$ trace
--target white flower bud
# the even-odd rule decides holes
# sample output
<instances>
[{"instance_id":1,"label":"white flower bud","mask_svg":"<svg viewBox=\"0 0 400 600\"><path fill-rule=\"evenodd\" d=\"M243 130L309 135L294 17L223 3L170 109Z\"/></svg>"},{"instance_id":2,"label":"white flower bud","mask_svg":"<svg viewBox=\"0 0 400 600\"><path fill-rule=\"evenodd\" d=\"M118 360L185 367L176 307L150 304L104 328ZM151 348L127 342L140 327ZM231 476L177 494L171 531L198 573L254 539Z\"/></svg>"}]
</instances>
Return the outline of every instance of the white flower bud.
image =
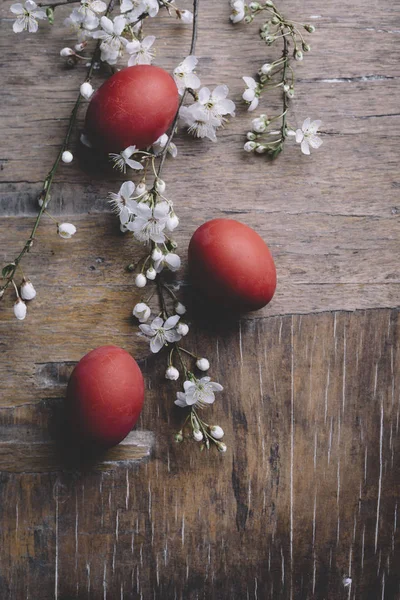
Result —
<instances>
[{"instance_id":1,"label":"white flower bud","mask_svg":"<svg viewBox=\"0 0 400 600\"><path fill-rule=\"evenodd\" d=\"M63 162L67 164L72 162L73 158L73 154L69 151L67 150L62 153L62 157L61 158Z\"/></svg>"},{"instance_id":2,"label":"white flower bud","mask_svg":"<svg viewBox=\"0 0 400 600\"><path fill-rule=\"evenodd\" d=\"M58 225L58 233L62 238L67 239L71 238L76 232L77 230L75 226L73 224L69 223L63 223Z\"/></svg>"},{"instance_id":3,"label":"white flower bud","mask_svg":"<svg viewBox=\"0 0 400 600\"><path fill-rule=\"evenodd\" d=\"M284 83L283 90L286 94L288 92L290 88L289 84L286 83L285 85Z\"/></svg>"},{"instance_id":4,"label":"white flower bud","mask_svg":"<svg viewBox=\"0 0 400 600\"><path fill-rule=\"evenodd\" d=\"M68 47L64 47L60 52L60 56L62 57L66 57L70 56L75 55L75 51Z\"/></svg>"},{"instance_id":5,"label":"white flower bud","mask_svg":"<svg viewBox=\"0 0 400 600\"><path fill-rule=\"evenodd\" d=\"M43 205L44 200L42 196L39 196L38 201L39 208L40 207L44 206ZM45 207L46 209L51 199L50 193L49 195L48 193L47 198L45 205Z\"/></svg>"},{"instance_id":6,"label":"white flower bud","mask_svg":"<svg viewBox=\"0 0 400 600\"><path fill-rule=\"evenodd\" d=\"M252 127L254 131L258 133L262 133L266 131L267 127L267 126L264 119L260 118L256 118L252 120Z\"/></svg>"},{"instance_id":7,"label":"white flower bud","mask_svg":"<svg viewBox=\"0 0 400 600\"><path fill-rule=\"evenodd\" d=\"M253 141L249 141L244 144L244 150L247 152L253 152L257 147L257 143Z\"/></svg>"},{"instance_id":8,"label":"white flower bud","mask_svg":"<svg viewBox=\"0 0 400 600\"><path fill-rule=\"evenodd\" d=\"M166 186L165 182L163 180L159 179L157 179L155 185L155 190L161 194L162 194L165 192Z\"/></svg>"},{"instance_id":9,"label":"white flower bud","mask_svg":"<svg viewBox=\"0 0 400 600\"><path fill-rule=\"evenodd\" d=\"M210 432L214 439L222 439L224 435L224 431L223 430L220 426L216 425L210 427Z\"/></svg>"},{"instance_id":10,"label":"white flower bud","mask_svg":"<svg viewBox=\"0 0 400 600\"><path fill-rule=\"evenodd\" d=\"M258 138L257 137L254 132L248 132L246 135L247 139L250 141L254 141Z\"/></svg>"},{"instance_id":11,"label":"white flower bud","mask_svg":"<svg viewBox=\"0 0 400 600\"><path fill-rule=\"evenodd\" d=\"M124 233L128 231L127 225L126 227L126 224L122 224L121 222L120 226L120 230L123 234Z\"/></svg>"},{"instance_id":12,"label":"white flower bud","mask_svg":"<svg viewBox=\"0 0 400 600\"><path fill-rule=\"evenodd\" d=\"M261 69L261 73L265 75L269 74L272 69L272 64L268 63L266 63L262 65Z\"/></svg>"},{"instance_id":13,"label":"white flower bud","mask_svg":"<svg viewBox=\"0 0 400 600\"><path fill-rule=\"evenodd\" d=\"M15 317L19 320L24 320L26 316L27 312L27 308L25 303L19 298L18 298L14 305L14 313Z\"/></svg>"},{"instance_id":14,"label":"white flower bud","mask_svg":"<svg viewBox=\"0 0 400 600\"><path fill-rule=\"evenodd\" d=\"M179 224L179 219L175 213L171 212L167 218L166 227L168 231L174 231Z\"/></svg>"},{"instance_id":15,"label":"white flower bud","mask_svg":"<svg viewBox=\"0 0 400 600\"><path fill-rule=\"evenodd\" d=\"M184 315L186 312L186 308L182 303L178 302L175 305L175 312L179 315Z\"/></svg>"},{"instance_id":16,"label":"white flower bud","mask_svg":"<svg viewBox=\"0 0 400 600\"><path fill-rule=\"evenodd\" d=\"M21 286L21 298L24 300L32 300L36 295L36 291L33 285L29 279L28 280L24 279Z\"/></svg>"},{"instance_id":17,"label":"white flower bud","mask_svg":"<svg viewBox=\"0 0 400 600\"><path fill-rule=\"evenodd\" d=\"M255 150L257 153L262 154L266 152L267 148L267 147L262 145L258 145L256 149Z\"/></svg>"},{"instance_id":18,"label":"white flower bud","mask_svg":"<svg viewBox=\"0 0 400 600\"><path fill-rule=\"evenodd\" d=\"M81 52L87 46L87 42L85 40L84 42L77 44L74 47L76 51Z\"/></svg>"},{"instance_id":19,"label":"white flower bud","mask_svg":"<svg viewBox=\"0 0 400 600\"><path fill-rule=\"evenodd\" d=\"M154 268L152 267L150 267L146 272L146 278L150 280L154 280L156 278L157 274Z\"/></svg>"},{"instance_id":20,"label":"white flower bud","mask_svg":"<svg viewBox=\"0 0 400 600\"><path fill-rule=\"evenodd\" d=\"M135 284L138 288L142 288L146 286L147 282L146 276L141 273L137 275L135 279Z\"/></svg>"},{"instance_id":21,"label":"white flower bud","mask_svg":"<svg viewBox=\"0 0 400 600\"><path fill-rule=\"evenodd\" d=\"M179 377L179 372L176 368L171 365L171 366L168 367L166 371L165 376L166 379L174 381L178 379Z\"/></svg>"},{"instance_id":22,"label":"white flower bud","mask_svg":"<svg viewBox=\"0 0 400 600\"><path fill-rule=\"evenodd\" d=\"M304 27L304 29L310 33L316 32L315 31L315 26L314 26L310 24L305 24Z\"/></svg>"},{"instance_id":23,"label":"white flower bud","mask_svg":"<svg viewBox=\"0 0 400 600\"><path fill-rule=\"evenodd\" d=\"M157 246L153 251L151 256L154 261L157 261L161 259L163 255L163 254L161 251Z\"/></svg>"},{"instance_id":24,"label":"white flower bud","mask_svg":"<svg viewBox=\"0 0 400 600\"><path fill-rule=\"evenodd\" d=\"M225 453L227 451L227 447L225 443L221 442L219 443L218 444L218 450L223 453Z\"/></svg>"},{"instance_id":25,"label":"white flower bud","mask_svg":"<svg viewBox=\"0 0 400 600\"><path fill-rule=\"evenodd\" d=\"M255 11L259 10L261 8L259 3L257 2L250 2L249 6L250 10Z\"/></svg>"},{"instance_id":26,"label":"white flower bud","mask_svg":"<svg viewBox=\"0 0 400 600\"><path fill-rule=\"evenodd\" d=\"M138 319L140 323L145 323L149 318L151 314L151 310L149 306L142 302L137 304L136 304L133 309L133 317L134 315Z\"/></svg>"},{"instance_id":27,"label":"white flower bud","mask_svg":"<svg viewBox=\"0 0 400 600\"><path fill-rule=\"evenodd\" d=\"M180 10L178 14L178 18L184 23L187 24L191 24L193 21L193 15L191 11L187 10Z\"/></svg>"},{"instance_id":28,"label":"white flower bud","mask_svg":"<svg viewBox=\"0 0 400 600\"><path fill-rule=\"evenodd\" d=\"M179 335L184 336L186 336L187 335L189 331L189 327L186 323L180 322L179 322L176 329Z\"/></svg>"},{"instance_id":29,"label":"white flower bud","mask_svg":"<svg viewBox=\"0 0 400 600\"><path fill-rule=\"evenodd\" d=\"M193 438L196 439L194 440L199 442L203 440L203 433L199 430L194 430L193 433Z\"/></svg>"},{"instance_id":30,"label":"white flower bud","mask_svg":"<svg viewBox=\"0 0 400 600\"><path fill-rule=\"evenodd\" d=\"M146 191L146 187L145 183L139 183L136 187L135 193L139 196L143 195Z\"/></svg>"},{"instance_id":31,"label":"white flower bud","mask_svg":"<svg viewBox=\"0 0 400 600\"><path fill-rule=\"evenodd\" d=\"M92 95L93 95L94 91L93 87L92 86L89 82L84 82L80 87L80 93L85 99L89 100Z\"/></svg>"},{"instance_id":32,"label":"white flower bud","mask_svg":"<svg viewBox=\"0 0 400 600\"><path fill-rule=\"evenodd\" d=\"M303 59L303 52L299 50L295 52L295 60L300 61L304 60Z\"/></svg>"},{"instance_id":33,"label":"white flower bud","mask_svg":"<svg viewBox=\"0 0 400 600\"><path fill-rule=\"evenodd\" d=\"M208 360L205 358L199 358L196 363L197 368L202 371L206 371L210 368L210 364Z\"/></svg>"}]
</instances>

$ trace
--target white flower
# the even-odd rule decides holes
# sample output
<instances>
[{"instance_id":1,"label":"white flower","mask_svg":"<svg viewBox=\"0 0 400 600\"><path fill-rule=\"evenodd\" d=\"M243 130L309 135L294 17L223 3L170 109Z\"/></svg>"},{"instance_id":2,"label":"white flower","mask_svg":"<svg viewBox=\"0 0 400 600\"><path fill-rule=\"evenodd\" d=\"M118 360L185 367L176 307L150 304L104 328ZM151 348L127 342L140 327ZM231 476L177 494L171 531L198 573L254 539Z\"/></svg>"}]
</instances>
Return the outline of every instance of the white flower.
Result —
<instances>
[{"instance_id":1,"label":"white flower","mask_svg":"<svg viewBox=\"0 0 400 600\"><path fill-rule=\"evenodd\" d=\"M10 8L11 12L17 16L17 17L13 25L13 32L18 33L27 30L31 33L35 33L38 29L38 24L37 19L43 20L47 18L46 11L38 8L36 3L32 0L26 0L24 6L19 3L13 4Z\"/></svg>"},{"instance_id":2,"label":"white flower","mask_svg":"<svg viewBox=\"0 0 400 600\"><path fill-rule=\"evenodd\" d=\"M71 163L73 159L73 154L69 151L67 150L62 153L62 157L61 158L62 162L66 163L67 164Z\"/></svg>"},{"instance_id":3,"label":"white flower","mask_svg":"<svg viewBox=\"0 0 400 600\"><path fill-rule=\"evenodd\" d=\"M147 282L146 276L141 273L137 275L135 279L135 284L138 288L142 288L146 286Z\"/></svg>"},{"instance_id":4,"label":"white flower","mask_svg":"<svg viewBox=\"0 0 400 600\"><path fill-rule=\"evenodd\" d=\"M179 219L176 214L172 211L169 214L166 224L166 229L171 232L174 231L179 224Z\"/></svg>"},{"instance_id":5,"label":"white flower","mask_svg":"<svg viewBox=\"0 0 400 600\"><path fill-rule=\"evenodd\" d=\"M157 247L155 247L153 251L151 256L154 261L157 261L161 259L163 255L162 251Z\"/></svg>"},{"instance_id":6,"label":"white flower","mask_svg":"<svg viewBox=\"0 0 400 600\"><path fill-rule=\"evenodd\" d=\"M131 181L127 181L122 184L120 189L117 194L111 193L109 194L110 200L108 201L112 204L113 209L118 215L122 224L126 225L130 219L130 217L134 212L137 206L137 203L132 197L135 190L135 184Z\"/></svg>"},{"instance_id":7,"label":"white flower","mask_svg":"<svg viewBox=\"0 0 400 600\"><path fill-rule=\"evenodd\" d=\"M168 367L166 371L165 376L166 379L174 381L178 379L179 377L179 372L176 368L171 365L171 366Z\"/></svg>"},{"instance_id":8,"label":"white flower","mask_svg":"<svg viewBox=\"0 0 400 600\"><path fill-rule=\"evenodd\" d=\"M157 273L160 273L163 269L165 267L174 272L180 268L181 264L181 259L177 254L173 253L168 253L162 256L160 259L154 262L154 267Z\"/></svg>"},{"instance_id":9,"label":"white flower","mask_svg":"<svg viewBox=\"0 0 400 600\"><path fill-rule=\"evenodd\" d=\"M125 13L125 17L128 23L132 23L137 21L145 12L151 17L155 17L158 13L159 9L159 4L157 0L122 0L120 8L121 13Z\"/></svg>"},{"instance_id":10,"label":"white flower","mask_svg":"<svg viewBox=\"0 0 400 600\"><path fill-rule=\"evenodd\" d=\"M203 433L199 430L194 430L193 433L193 438L196 439L194 440L199 442L203 440Z\"/></svg>"},{"instance_id":11,"label":"white flower","mask_svg":"<svg viewBox=\"0 0 400 600\"><path fill-rule=\"evenodd\" d=\"M191 406L193 405L203 407L208 404L212 404L215 400L215 392L222 391L223 387L219 384L211 381L209 377L204 377L199 380L191 381L184 381L184 392L178 392L175 404L181 407Z\"/></svg>"},{"instance_id":12,"label":"white flower","mask_svg":"<svg viewBox=\"0 0 400 600\"><path fill-rule=\"evenodd\" d=\"M75 226L73 224L69 223L63 223L58 225L58 233L62 238L67 239L71 238L76 232L77 230Z\"/></svg>"},{"instance_id":13,"label":"white flower","mask_svg":"<svg viewBox=\"0 0 400 600\"><path fill-rule=\"evenodd\" d=\"M157 243L163 243L165 239L164 231L170 207L168 203L164 201L157 204L152 209L150 206L143 202L138 203L135 212L136 216L134 220L128 223L128 229L133 232L135 238L142 243L151 240Z\"/></svg>"},{"instance_id":14,"label":"white flower","mask_svg":"<svg viewBox=\"0 0 400 600\"><path fill-rule=\"evenodd\" d=\"M32 300L36 295L36 291L33 285L30 280L23 279L23 281L21 287L21 298L24 300Z\"/></svg>"},{"instance_id":15,"label":"white flower","mask_svg":"<svg viewBox=\"0 0 400 600\"><path fill-rule=\"evenodd\" d=\"M145 323L149 318L151 314L151 310L149 306L142 302L137 304L136 304L133 309L133 316L135 316L140 322L141 323Z\"/></svg>"},{"instance_id":16,"label":"white flower","mask_svg":"<svg viewBox=\"0 0 400 600\"><path fill-rule=\"evenodd\" d=\"M196 361L196 365L198 369L202 371L206 371L210 368L210 364L208 360L205 358L200 358Z\"/></svg>"},{"instance_id":17,"label":"white flower","mask_svg":"<svg viewBox=\"0 0 400 600\"><path fill-rule=\"evenodd\" d=\"M183 124L188 127L188 131L196 137L201 138L207 138L214 142L217 142L216 134L216 130L221 124L220 119L215 117L198 102L197 102L189 106L182 106L179 111L179 117Z\"/></svg>"},{"instance_id":18,"label":"white flower","mask_svg":"<svg viewBox=\"0 0 400 600\"><path fill-rule=\"evenodd\" d=\"M126 25L126 20L121 14L112 21L106 16L101 17L100 23L102 30L95 31L92 35L93 38L102 40L100 47L101 49L101 60L114 65L123 48L128 44L128 40L121 35Z\"/></svg>"},{"instance_id":19,"label":"white flower","mask_svg":"<svg viewBox=\"0 0 400 600\"><path fill-rule=\"evenodd\" d=\"M93 17L102 13L106 11L107 7L106 3L100 0L81 0L81 6L77 9L84 15L89 17Z\"/></svg>"},{"instance_id":20,"label":"white flower","mask_svg":"<svg viewBox=\"0 0 400 600\"><path fill-rule=\"evenodd\" d=\"M199 77L193 72L198 62L198 60L194 55L190 55L181 63L175 69L173 73L176 85L177 85L179 93L182 95L187 88L195 90L199 88L201 84Z\"/></svg>"},{"instance_id":21,"label":"white flower","mask_svg":"<svg viewBox=\"0 0 400 600\"><path fill-rule=\"evenodd\" d=\"M164 134L158 138L152 145L153 150L156 155L159 155L163 150L168 142L169 136L166 134ZM170 142L167 153L168 151L174 159L177 155L177 149L176 145L172 142Z\"/></svg>"},{"instance_id":22,"label":"white flower","mask_svg":"<svg viewBox=\"0 0 400 600\"><path fill-rule=\"evenodd\" d=\"M14 308L13 307L15 317L19 320L24 320L26 316L27 312L27 308L25 303L19 298L15 301Z\"/></svg>"},{"instance_id":23,"label":"white flower","mask_svg":"<svg viewBox=\"0 0 400 600\"><path fill-rule=\"evenodd\" d=\"M301 150L304 154L309 155L310 153L310 146L316 149L320 147L323 143L320 137L316 135L321 123L320 119L312 122L310 118L306 118L303 124L301 129L297 129L297 132L289 131L288 135L296 135L296 142L301 144Z\"/></svg>"},{"instance_id":24,"label":"white flower","mask_svg":"<svg viewBox=\"0 0 400 600\"><path fill-rule=\"evenodd\" d=\"M177 10L176 13L177 18L186 24L191 24L193 21L193 15L191 11L185 9L183 10Z\"/></svg>"},{"instance_id":25,"label":"white flower","mask_svg":"<svg viewBox=\"0 0 400 600\"><path fill-rule=\"evenodd\" d=\"M156 278L157 274L157 273L153 267L151 267L147 269L146 274L146 278L150 280L154 280Z\"/></svg>"},{"instance_id":26,"label":"white flower","mask_svg":"<svg viewBox=\"0 0 400 600\"><path fill-rule=\"evenodd\" d=\"M126 50L130 55L128 62L128 66L132 66L140 64L151 64L153 58L155 54L154 51L150 50L155 40L155 36L146 36L141 42L138 40L134 40L126 45Z\"/></svg>"},{"instance_id":27,"label":"white flower","mask_svg":"<svg viewBox=\"0 0 400 600\"><path fill-rule=\"evenodd\" d=\"M259 90L259 86L253 78L249 77L242 77L247 87L247 88L241 97L249 104L248 111L252 111L256 109L258 105L259 101L258 96Z\"/></svg>"},{"instance_id":28,"label":"white flower","mask_svg":"<svg viewBox=\"0 0 400 600\"><path fill-rule=\"evenodd\" d=\"M232 10L232 12L230 16L230 21L231 19L232 23L237 23L243 20L245 16L245 5L244 0L235 0L230 3Z\"/></svg>"},{"instance_id":29,"label":"white flower","mask_svg":"<svg viewBox=\"0 0 400 600\"><path fill-rule=\"evenodd\" d=\"M177 330L179 334L183 337L187 335L189 331L189 327L186 323L180 322L177 327Z\"/></svg>"},{"instance_id":30,"label":"white flower","mask_svg":"<svg viewBox=\"0 0 400 600\"><path fill-rule=\"evenodd\" d=\"M216 425L210 427L210 432L213 438L216 439L222 439L223 435L224 437L224 432L222 428L220 426Z\"/></svg>"},{"instance_id":31,"label":"white flower","mask_svg":"<svg viewBox=\"0 0 400 600\"><path fill-rule=\"evenodd\" d=\"M205 110L220 121L221 125L224 121L224 115L229 114L235 117L235 103L227 98L230 89L225 85L220 85L215 88L212 93L207 87L201 89L199 92L198 100Z\"/></svg>"},{"instance_id":32,"label":"white flower","mask_svg":"<svg viewBox=\"0 0 400 600\"><path fill-rule=\"evenodd\" d=\"M346 588L350 588L352 584L352 578L348 577L344 577L342 581L344 587Z\"/></svg>"},{"instance_id":33,"label":"white flower","mask_svg":"<svg viewBox=\"0 0 400 600\"><path fill-rule=\"evenodd\" d=\"M114 163L114 167L121 171L121 172L126 173L126 167L128 166L135 170L139 170L143 169L143 165L137 161L131 159L130 157L137 152L136 146L130 146L118 154L110 153L109 155L111 159Z\"/></svg>"},{"instance_id":34,"label":"white flower","mask_svg":"<svg viewBox=\"0 0 400 600\"><path fill-rule=\"evenodd\" d=\"M176 331L176 326L180 318L178 315L170 316L165 322L161 317L156 317L150 325L140 325L139 328L144 335L150 339L150 348L153 353L159 352L165 344L179 341L181 339L181 335Z\"/></svg>"},{"instance_id":35,"label":"white flower","mask_svg":"<svg viewBox=\"0 0 400 600\"><path fill-rule=\"evenodd\" d=\"M84 42L88 38L92 37L92 33L99 25L99 18L91 11L86 13L80 9L74 8L70 15L64 20L64 24L70 27L70 28L78 37L79 42Z\"/></svg>"},{"instance_id":36,"label":"white flower","mask_svg":"<svg viewBox=\"0 0 400 600\"><path fill-rule=\"evenodd\" d=\"M180 315L182 315L186 313L186 308L181 302L177 302L174 307L176 313Z\"/></svg>"},{"instance_id":37,"label":"white flower","mask_svg":"<svg viewBox=\"0 0 400 600\"><path fill-rule=\"evenodd\" d=\"M70 56L75 55L75 51L68 47L64 47L60 52L60 56L62 57L66 57Z\"/></svg>"},{"instance_id":38,"label":"white flower","mask_svg":"<svg viewBox=\"0 0 400 600\"><path fill-rule=\"evenodd\" d=\"M80 94L87 100L89 100L90 99L94 92L94 90L92 86L89 82L85 81L80 87Z\"/></svg>"}]
</instances>

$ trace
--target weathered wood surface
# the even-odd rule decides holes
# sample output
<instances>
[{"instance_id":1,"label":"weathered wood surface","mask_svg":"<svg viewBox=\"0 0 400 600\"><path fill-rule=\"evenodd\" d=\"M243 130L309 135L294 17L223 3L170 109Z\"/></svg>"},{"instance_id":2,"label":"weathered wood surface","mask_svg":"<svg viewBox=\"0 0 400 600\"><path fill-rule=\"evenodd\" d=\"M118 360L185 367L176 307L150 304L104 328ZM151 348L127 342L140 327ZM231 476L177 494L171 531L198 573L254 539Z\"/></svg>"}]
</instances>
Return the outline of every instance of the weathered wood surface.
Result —
<instances>
[{"instance_id":1,"label":"weathered wood surface","mask_svg":"<svg viewBox=\"0 0 400 600\"><path fill-rule=\"evenodd\" d=\"M399 56L400 12L389 0L373 5L365 0L324 6L320 2L291 0L284 5L287 14L314 20L318 28L312 39L313 51L298 68L299 78L291 122L300 124L305 116L323 119L324 145L309 158L293 146L274 164L242 153L243 133L250 118L241 107L215 145L178 137L179 157L166 167L167 190L181 218L179 241L183 255L191 234L200 223L215 216L231 216L256 227L272 248L279 274L278 292L268 309L223 324L199 319L193 322L192 347L212 360L212 376L226 386L209 419L225 427L228 454L200 455L195 443L179 447L171 442L182 415L172 404L174 386L163 379L164 359L148 356L148 345L136 336L131 310L139 295L123 266L140 258L140 250L120 234L104 200L120 179L114 172L102 169L74 142L77 161L60 169L53 193L52 212L71 215L79 233L68 242L57 237L50 221L41 225L37 244L23 265L39 292L24 323L14 321L11 295L2 300L0 311L0 599L157 599L392 600L400 599L399 468L400 383L399 286ZM12 259L31 226L40 184L53 160L83 72L64 70L58 49L72 43L59 24L30 37L12 35L8 1L1 7L1 117L0 260ZM87 464L79 471L59 439L62 400L70 369L88 349L107 343L119 344L138 358L147 380L146 405L136 429L125 444L98 465ZM262 57L272 56L256 38L255 27L231 29L228 3L202 0L198 50L203 84L227 83L237 101L242 91L241 74L253 75ZM165 18L157 28L159 64L171 69L188 50L189 33ZM191 287L182 286L190 305ZM275 98L265 112L277 110Z\"/></svg>"}]
</instances>

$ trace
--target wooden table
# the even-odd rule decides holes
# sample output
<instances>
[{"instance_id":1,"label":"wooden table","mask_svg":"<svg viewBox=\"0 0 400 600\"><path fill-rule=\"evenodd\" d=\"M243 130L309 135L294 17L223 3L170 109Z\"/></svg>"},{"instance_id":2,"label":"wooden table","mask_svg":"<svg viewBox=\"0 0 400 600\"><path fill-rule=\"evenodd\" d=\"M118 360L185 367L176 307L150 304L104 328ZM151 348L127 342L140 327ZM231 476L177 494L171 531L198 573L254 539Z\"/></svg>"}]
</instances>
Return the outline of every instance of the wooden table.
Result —
<instances>
[{"instance_id":1,"label":"wooden table","mask_svg":"<svg viewBox=\"0 0 400 600\"><path fill-rule=\"evenodd\" d=\"M195 442L177 446L172 439L183 414L173 406L174 386L163 379L164 358L150 356L147 343L137 337L131 310L140 295L124 266L138 258L139 248L121 234L105 199L118 185L119 175L96 168L74 138L72 146L78 160L60 168L53 191L52 212L76 223L79 233L67 242L59 238L50 219L41 223L37 243L23 265L39 291L25 322L17 322L12 313L12 293L0 305L0 599L24 599L230 599L371 599L394 600L400 598L399 470L400 366L399 273L399 51L400 13L391 0L324 3L292 0L281 5L287 15L317 24L310 54L298 68L298 83L290 121L299 126L306 116L323 119L324 146L307 158L293 143L275 163L243 153L242 144L251 117L239 103L236 119L225 128L216 144L178 137L179 158L169 161L165 173L168 195L175 203L182 223L178 234L182 255L196 226L213 217L232 217L256 228L272 248L280 282L272 304L260 312L218 323L192 315L191 347L211 360L213 377L226 386L209 415L226 430L227 454L201 454ZM64 6L53 28L43 25L36 36L13 35L8 2L3 2L1 33L1 192L0 253L2 264L16 256L32 225L41 184L57 152L84 70L67 70L58 55L60 48L73 42L61 25ZM146 404L135 433L95 467L74 469L53 443L69 373L76 362L91 348L112 343L124 347L138 359L147 381ZM228 1L202 0L198 50L202 82L211 85L227 82L237 102L242 92L241 75L253 75L264 57L271 56L252 27L230 26ZM187 52L191 33L165 17L157 27L159 64L171 70ZM278 111L277 98L271 96L267 112Z\"/></svg>"}]
</instances>

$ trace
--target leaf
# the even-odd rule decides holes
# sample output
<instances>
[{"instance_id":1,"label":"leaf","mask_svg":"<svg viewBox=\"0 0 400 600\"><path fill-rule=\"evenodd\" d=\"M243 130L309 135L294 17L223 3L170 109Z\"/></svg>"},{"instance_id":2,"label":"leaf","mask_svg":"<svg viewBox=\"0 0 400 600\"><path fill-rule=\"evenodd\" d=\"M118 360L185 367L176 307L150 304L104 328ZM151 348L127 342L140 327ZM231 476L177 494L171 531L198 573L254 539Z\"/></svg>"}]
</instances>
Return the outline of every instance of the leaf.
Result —
<instances>
[{"instance_id":1,"label":"leaf","mask_svg":"<svg viewBox=\"0 0 400 600\"><path fill-rule=\"evenodd\" d=\"M6 278L14 271L15 267L15 263L11 263L7 265L2 269L2 277L5 278Z\"/></svg>"},{"instance_id":2,"label":"leaf","mask_svg":"<svg viewBox=\"0 0 400 600\"><path fill-rule=\"evenodd\" d=\"M54 23L54 11L51 7L47 7L46 12L47 17L50 24L53 25Z\"/></svg>"}]
</instances>

